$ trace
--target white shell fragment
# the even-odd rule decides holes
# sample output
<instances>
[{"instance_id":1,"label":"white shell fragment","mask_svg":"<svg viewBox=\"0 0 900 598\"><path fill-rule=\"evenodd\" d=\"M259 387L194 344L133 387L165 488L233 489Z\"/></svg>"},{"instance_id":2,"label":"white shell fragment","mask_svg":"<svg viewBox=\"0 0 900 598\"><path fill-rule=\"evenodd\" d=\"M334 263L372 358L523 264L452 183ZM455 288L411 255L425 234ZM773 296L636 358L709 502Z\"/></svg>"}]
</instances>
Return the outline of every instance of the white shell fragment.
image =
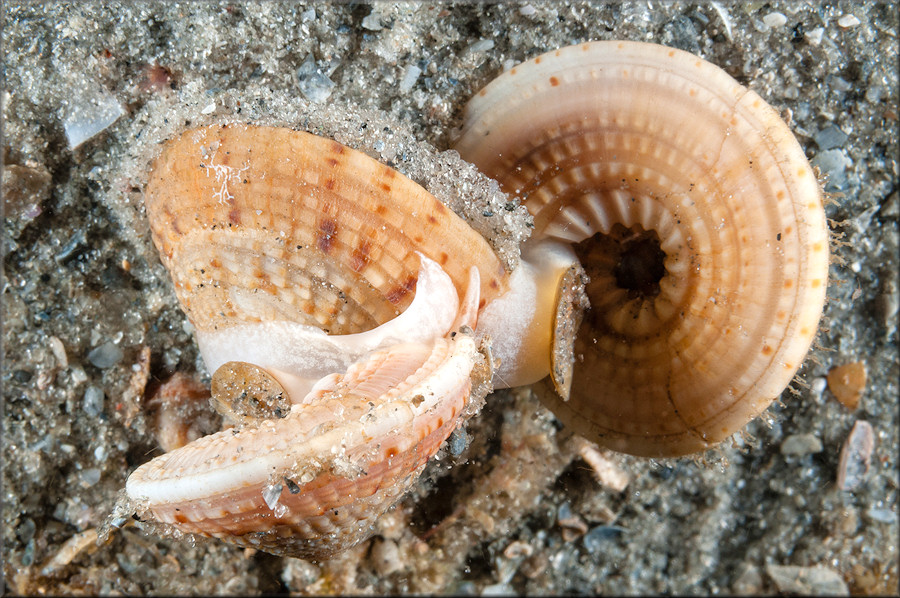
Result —
<instances>
[{"instance_id":1,"label":"white shell fragment","mask_svg":"<svg viewBox=\"0 0 900 598\"><path fill-rule=\"evenodd\" d=\"M74 149L112 125L124 112L120 104L113 95L97 84L95 85L86 87L75 86L68 100L68 104L65 110L66 115L63 121L63 125L70 149Z\"/></svg>"}]
</instances>

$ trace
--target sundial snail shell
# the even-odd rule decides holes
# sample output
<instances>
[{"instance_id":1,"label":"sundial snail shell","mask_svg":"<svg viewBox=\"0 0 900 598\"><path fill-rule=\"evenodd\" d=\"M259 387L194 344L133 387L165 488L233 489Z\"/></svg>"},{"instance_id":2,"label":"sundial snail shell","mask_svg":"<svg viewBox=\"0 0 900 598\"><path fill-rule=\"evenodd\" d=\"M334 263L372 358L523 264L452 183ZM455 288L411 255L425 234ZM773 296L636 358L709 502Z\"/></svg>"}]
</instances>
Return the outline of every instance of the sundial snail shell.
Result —
<instances>
[{"instance_id":1,"label":"sundial snail shell","mask_svg":"<svg viewBox=\"0 0 900 598\"><path fill-rule=\"evenodd\" d=\"M301 131L236 123L191 129L168 142L153 167L144 197L153 238L172 280L180 303L195 328L200 351L213 378L215 406L236 426L194 441L140 466L128 479L125 491L140 513L179 529L276 554L311 558L327 557L368 537L376 519L414 483L425 464L463 419L477 410L490 387L491 368L472 333L480 306L506 290L508 274L486 241L453 212L405 176L348 147Z\"/></svg>"},{"instance_id":2,"label":"sundial snail shell","mask_svg":"<svg viewBox=\"0 0 900 598\"><path fill-rule=\"evenodd\" d=\"M650 457L676 456L706 449L731 436L770 405L791 381L813 341L823 309L829 260L828 232L819 188L813 171L787 125L760 96L739 84L717 66L681 50L645 43L606 40L571 46L538 56L505 72L470 99L455 149L525 205L534 218L534 233L522 248L523 256L570 251L591 278L586 290L590 304L574 340L573 378L563 381L562 395L546 392L545 403L567 426L613 450Z\"/></svg>"}]
</instances>

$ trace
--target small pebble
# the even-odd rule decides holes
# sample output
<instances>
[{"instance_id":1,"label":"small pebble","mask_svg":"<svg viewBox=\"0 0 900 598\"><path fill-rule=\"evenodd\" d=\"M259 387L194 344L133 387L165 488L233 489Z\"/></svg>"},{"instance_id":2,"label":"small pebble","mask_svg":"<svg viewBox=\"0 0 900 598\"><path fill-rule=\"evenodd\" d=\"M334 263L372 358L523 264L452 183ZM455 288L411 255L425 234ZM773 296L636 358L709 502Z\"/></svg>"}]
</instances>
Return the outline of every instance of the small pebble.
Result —
<instances>
[{"instance_id":1,"label":"small pebble","mask_svg":"<svg viewBox=\"0 0 900 598\"><path fill-rule=\"evenodd\" d=\"M826 150L841 147L848 140L848 135L839 128L833 125L830 125L814 135L813 139L821 150Z\"/></svg>"},{"instance_id":2,"label":"small pebble","mask_svg":"<svg viewBox=\"0 0 900 598\"><path fill-rule=\"evenodd\" d=\"M370 31L380 31L382 28L380 17L375 7L373 7L371 12L367 16L363 18L362 23L362 27Z\"/></svg>"},{"instance_id":3,"label":"small pebble","mask_svg":"<svg viewBox=\"0 0 900 598\"><path fill-rule=\"evenodd\" d=\"M409 65L405 71L399 85L399 90L403 92L407 92L412 89L422 72L420 68L415 65Z\"/></svg>"},{"instance_id":4,"label":"small pebble","mask_svg":"<svg viewBox=\"0 0 900 598\"><path fill-rule=\"evenodd\" d=\"M104 404L104 394L103 390L96 386L92 385L85 390L83 401L83 408L85 413L92 417L97 417L103 412Z\"/></svg>"},{"instance_id":5,"label":"small pebble","mask_svg":"<svg viewBox=\"0 0 900 598\"><path fill-rule=\"evenodd\" d=\"M68 360L64 344L57 336L50 336L48 339L48 343L52 352L58 363L59 367L64 369L68 367Z\"/></svg>"},{"instance_id":6,"label":"small pebble","mask_svg":"<svg viewBox=\"0 0 900 598\"><path fill-rule=\"evenodd\" d=\"M867 374L865 363L860 361L835 367L830 370L827 376L828 387L840 403L849 409L855 410L858 406L867 382Z\"/></svg>"},{"instance_id":7,"label":"small pebble","mask_svg":"<svg viewBox=\"0 0 900 598\"><path fill-rule=\"evenodd\" d=\"M531 545L520 540L517 540L512 542L504 549L503 554L507 559L514 559L531 556L533 552L533 549Z\"/></svg>"},{"instance_id":8,"label":"small pebble","mask_svg":"<svg viewBox=\"0 0 900 598\"><path fill-rule=\"evenodd\" d=\"M512 587L505 583L500 583L489 585L484 587L481 593L482 596L512 596L517 594Z\"/></svg>"},{"instance_id":9,"label":"small pebble","mask_svg":"<svg viewBox=\"0 0 900 598\"><path fill-rule=\"evenodd\" d=\"M817 401L821 401L825 390L827 387L827 378L820 376L813 379L810 384L810 393Z\"/></svg>"},{"instance_id":10,"label":"small pebble","mask_svg":"<svg viewBox=\"0 0 900 598\"><path fill-rule=\"evenodd\" d=\"M96 367L102 369L106 369L114 366L121 362L124 356L122 349L111 340L89 351L87 356L88 360Z\"/></svg>"},{"instance_id":11,"label":"small pebble","mask_svg":"<svg viewBox=\"0 0 900 598\"><path fill-rule=\"evenodd\" d=\"M26 543L33 538L36 530L36 523L30 518L26 518L16 529L16 534L18 538L22 543Z\"/></svg>"},{"instance_id":12,"label":"small pebble","mask_svg":"<svg viewBox=\"0 0 900 598\"><path fill-rule=\"evenodd\" d=\"M87 85L77 82L68 97L67 114L63 122L63 127L69 143L69 148L73 150L86 141L95 136L110 126L121 116L125 113L122 107L113 95L99 85L91 83Z\"/></svg>"},{"instance_id":13,"label":"small pebble","mask_svg":"<svg viewBox=\"0 0 900 598\"><path fill-rule=\"evenodd\" d=\"M322 103L330 96L336 84L324 74L319 71L314 58L312 54L309 54L301 65L297 71L298 86L302 94L309 100L316 103Z\"/></svg>"},{"instance_id":14,"label":"small pebble","mask_svg":"<svg viewBox=\"0 0 900 598\"><path fill-rule=\"evenodd\" d=\"M838 25L843 28L851 28L856 26L860 24L860 20L852 14L845 14L840 17L837 21Z\"/></svg>"},{"instance_id":15,"label":"small pebble","mask_svg":"<svg viewBox=\"0 0 900 598\"><path fill-rule=\"evenodd\" d=\"M545 553L539 552L531 556L526 558L519 567L519 571L528 579L534 579L540 577L546 570L549 564L549 560Z\"/></svg>"},{"instance_id":16,"label":"small pebble","mask_svg":"<svg viewBox=\"0 0 900 598\"><path fill-rule=\"evenodd\" d=\"M5 219L12 225L13 235L17 237L24 227L43 212L43 204L50 196L52 185L52 178L48 170L38 163L30 162L28 165L6 164L2 171L2 184L1 186Z\"/></svg>"},{"instance_id":17,"label":"small pebble","mask_svg":"<svg viewBox=\"0 0 900 598\"><path fill-rule=\"evenodd\" d=\"M731 588L732 593L736 595L747 596L752 596L761 595L763 588L763 581L762 576L758 568L748 564L744 564L740 575L736 579Z\"/></svg>"},{"instance_id":18,"label":"small pebble","mask_svg":"<svg viewBox=\"0 0 900 598\"><path fill-rule=\"evenodd\" d=\"M791 455L802 456L821 452L823 449L822 441L814 434L808 433L789 435L782 443L780 449L782 454L787 455Z\"/></svg>"},{"instance_id":19,"label":"small pebble","mask_svg":"<svg viewBox=\"0 0 900 598\"><path fill-rule=\"evenodd\" d=\"M842 490L852 490L861 485L870 468L871 462L871 455L874 449L874 432L872 426L867 421L859 420L854 425L842 448L840 458L837 477L837 487Z\"/></svg>"},{"instance_id":20,"label":"small pebble","mask_svg":"<svg viewBox=\"0 0 900 598\"><path fill-rule=\"evenodd\" d=\"M882 219L889 218L897 218L900 214L900 193L895 191L889 195L882 204L879 210L879 214Z\"/></svg>"},{"instance_id":21,"label":"small pebble","mask_svg":"<svg viewBox=\"0 0 900 598\"><path fill-rule=\"evenodd\" d=\"M875 298L874 304L875 310L879 323L888 335L896 331L896 321L898 313L900 310L900 293L898 293L898 285L895 277L886 276L883 280L878 293Z\"/></svg>"},{"instance_id":22,"label":"small pebble","mask_svg":"<svg viewBox=\"0 0 900 598\"><path fill-rule=\"evenodd\" d=\"M586 549L591 553L597 553L601 551L609 540L617 538L627 531L626 528L618 526L600 525L593 528L584 535L582 541Z\"/></svg>"},{"instance_id":23,"label":"small pebble","mask_svg":"<svg viewBox=\"0 0 900 598\"><path fill-rule=\"evenodd\" d=\"M842 187L846 179L845 170L853 163L840 148L821 151L815 156L811 162L812 165L818 167L828 178L828 185L826 190L838 188Z\"/></svg>"},{"instance_id":24,"label":"small pebble","mask_svg":"<svg viewBox=\"0 0 900 598\"><path fill-rule=\"evenodd\" d=\"M561 519L557 522L561 528L561 533L562 537L565 542L572 542L585 534L588 530L588 526L580 516L575 515L565 519Z\"/></svg>"},{"instance_id":25,"label":"small pebble","mask_svg":"<svg viewBox=\"0 0 900 598\"><path fill-rule=\"evenodd\" d=\"M763 17L763 22L769 27L773 29L777 29L783 27L787 22L787 17L783 14L779 12L772 12Z\"/></svg>"},{"instance_id":26,"label":"small pebble","mask_svg":"<svg viewBox=\"0 0 900 598\"><path fill-rule=\"evenodd\" d=\"M820 44L824 34L824 28L818 27L804 34L805 39L808 43L813 46L817 46Z\"/></svg>"},{"instance_id":27,"label":"small pebble","mask_svg":"<svg viewBox=\"0 0 900 598\"><path fill-rule=\"evenodd\" d=\"M882 523L892 524L898 522L898 515L896 509L880 508L871 507L866 511L866 515L873 520Z\"/></svg>"},{"instance_id":28,"label":"small pebble","mask_svg":"<svg viewBox=\"0 0 900 598\"><path fill-rule=\"evenodd\" d=\"M382 576L387 576L403 568L403 562L397 544L392 540L377 538L373 541L370 557L374 568L377 573Z\"/></svg>"},{"instance_id":29,"label":"small pebble","mask_svg":"<svg viewBox=\"0 0 900 598\"><path fill-rule=\"evenodd\" d=\"M451 455L455 457L460 455L464 451L468 444L469 438L466 432L463 428L458 428L453 431L448 439L448 447Z\"/></svg>"},{"instance_id":30,"label":"small pebble","mask_svg":"<svg viewBox=\"0 0 900 598\"><path fill-rule=\"evenodd\" d=\"M485 52L492 49L495 45L493 40L489 39L482 39L476 42L475 42L468 47L468 52L470 53Z\"/></svg>"},{"instance_id":31,"label":"small pebble","mask_svg":"<svg viewBox=\"0 0 900 598\"><path fill-rule=\"evenodd\" d=\"M101 473L100 469L96 468L90 468L82 471L81 476L81 482L82 486L88 488L93 486L98 483L101 477Z\"/></svg>"},{"instance_id":32,"label":"small pebble","mask_svg":"<svg viewBox=\"0 0 900 598\"><path fill-rule=\"evenodd\" d=\"M262 495L267 505L270 509L274 510L279 501L283 488L282 482L278 482L267 486L263 490Z\"/></svg>"},{"instance_id":33,"label":"small pebble","mask_svg":"<svg viewBox=\"0 0 900 598\"><path fill-rule=\"evenodd\" d=\"M849 589L840 574L829 568L821 566L806 567L794 566L766 565L766 572L775 584L780 592L800 595L821 596L849 596Z\"/></svg>"}]
</instances>

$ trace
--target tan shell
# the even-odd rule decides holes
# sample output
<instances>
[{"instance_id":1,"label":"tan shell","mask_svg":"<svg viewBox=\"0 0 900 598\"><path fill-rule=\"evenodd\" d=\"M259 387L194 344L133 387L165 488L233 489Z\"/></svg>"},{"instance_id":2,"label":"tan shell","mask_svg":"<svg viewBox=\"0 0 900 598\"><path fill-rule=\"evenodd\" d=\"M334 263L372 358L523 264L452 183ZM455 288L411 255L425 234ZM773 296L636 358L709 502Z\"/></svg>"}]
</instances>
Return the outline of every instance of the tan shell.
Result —
<instances>
[{"instance_id":1,"label":"tan shell","mask_svg":"<svg viewBox=\"0 0 900 598\"><path fill-rule=\"evenodd\" d=\"M590 305L575 342L575 372L569 401L549 396L547 406L580 434L616 450L646 456L675 456L707 448L733 434L765 409L792 379L815 336L824 301L828 264L827 228L816 178L795 138L776 112L755 93L739 85L721 69L691 54L658 45L630 42L593 42L549 52L505 72L471 99L456 150L525 204L535 219L534 243L553 239L574 244L591 281L587 288ZM649 289L623 288L616 274L634 251L634 240L660 248L660 273Z\"/></svg>"},{"instance_id":2,"label":"tan shell","mask_svg":"<svg viewBox=\"0 0 900 598\"><path fill-rule=\"evenodd\" d=\"M417 250L437 262L453 280L461 298L465 292L470 265L480 268L482 304L491 300L506 287L504 267L485 240L433 196L401 174L342 144L304 132L281 128L232 124L189 130L168 143L154 165L144 198L155 243L174 282L178 299L193 324L199 329L270 320L287 320L319 327L331 334L349 334L370 329L398 315L412 300L420 262Z\"/></svg>"},{"instance_id":3,"label":"tan shell","mask_svg":"<svg viewBox=\"0 0 900 598\"><path fill-rule=\"evenodd\" d=\"M426 255L445 279L444 289L463 298L448 337L396 344L364 354L344 372L325 372L307 396L285 398L286 391L263 364L227 362L213 375L216 408L240 427L205 436L139 467L128 479L125 492L137 510L178 529L282 555L318 558L329 556L371 535L372 523L413 484L427 461L462 420L473 413L487 393L492 372L471 333L479 303L489 301L507 288L507 272L486 241L451 210L403 175L341 144L300 131L235 124L206 127L187 132L168 143L154 165L144 197L153 237L172 279L181 305L200 334L259 322L287 328L286 322L315 326L333 335L355 335L389 322L411 303ZM311 352L306 344L290 350Z\"/></svg>"}]
</instances>

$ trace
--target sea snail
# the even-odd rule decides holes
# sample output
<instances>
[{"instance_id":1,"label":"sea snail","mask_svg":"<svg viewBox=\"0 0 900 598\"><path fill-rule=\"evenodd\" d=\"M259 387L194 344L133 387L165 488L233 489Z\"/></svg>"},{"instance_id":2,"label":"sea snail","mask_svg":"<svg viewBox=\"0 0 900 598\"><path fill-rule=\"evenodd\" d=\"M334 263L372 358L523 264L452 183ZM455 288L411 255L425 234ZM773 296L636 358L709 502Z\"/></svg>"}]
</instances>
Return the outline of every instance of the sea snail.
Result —
<instances>
[{"instance_id":1,"label":"sea snail","mask_svg":"<svg viewBox=\"0 0 900 598\"><path fill-rule=\"evenodd\" d=\"M153 166L144 197L155 245L172 278L179 301L194 326L201 354L212 373L215 406L235 427L196 440L140 466L127 480L126 492L138 511L179 529L278 554L314 558L326 557L369 536L373 522L411 486L427 461L465 417L476 411L488 390L492 364L484 359L473 334L480 302L489 302L506 290L507 272L486 241L453 212L405 176L340 143L289 129L232 124L192 129L168 142Z\"/></svg>"},{"instance_id":2,"label":"sea snail","mask_svg":"<svg viewBox=\"0 0 900 598\"><path fill-rule=\"evenodd\" d=\"M828 258L825 222L816 181L796 141L771 108L716 67L686 53L647 44L601 42L561 49L513 68L472 99L456 149L526 205L534 217L534 234L522 249L522 264L509 273L484 239L441 203L406 177L343 145L299 131L239 124L209 126L186 132L167 143L151 172L144 198L154 239L211 372L217 408L235 427L207 436L140 466L129 478L125 490L140 512L179 529L278 554L311 558L327 557L370 536L373 522L412 485L429 457L493 387L526 384L551 376L562 397L546 399L552 410L576 431L613 448L640 455L670 456L707 448L736 431L768 405L793 376L813 338L824 299Z\"/></svg>"},{"instance_id":3,"label":"sea snail","mask_svg":"<svg viewBox=\"0 0 900 598\"><path fill-rule=\"evenodd\" d=\"M564 255L582 264L590 280L586 288L589 305L575 337L572 379L556 382L562 393L544 392L545 404L565 423L584 436L617 451L652 457L676 456L705 449L732 435L769 406L791 381L813 341L823 309L829 261L827 226L817 179L789 128L766 102L712 64L686 52L654 44L610 41L571 46L538 56L507 71L480 91L468 104L456 150L525 205L534 218L534 233L521 249L524 257L552 254L560 274Z\"/></svg>"}]
</instances>

